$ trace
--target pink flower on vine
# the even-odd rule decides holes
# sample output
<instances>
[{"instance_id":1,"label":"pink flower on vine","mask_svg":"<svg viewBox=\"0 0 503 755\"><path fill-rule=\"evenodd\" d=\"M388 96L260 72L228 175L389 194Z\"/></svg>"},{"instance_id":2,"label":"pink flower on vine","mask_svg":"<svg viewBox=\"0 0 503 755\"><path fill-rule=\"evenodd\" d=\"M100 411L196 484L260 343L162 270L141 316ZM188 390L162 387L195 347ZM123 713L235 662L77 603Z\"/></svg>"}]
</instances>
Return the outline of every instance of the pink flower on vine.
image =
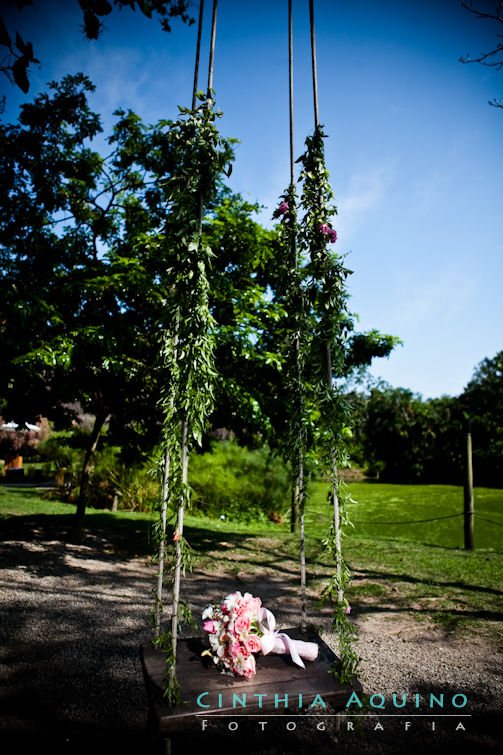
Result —
<instances>
[{"instance_id":1,"label":"pink flower on vine","mask_svg":"<svg viewBox=\"0 0 503 755\"><path fill-rule=\"evenodd\" d=\"M283 215L287 213L289 209L289 207L288 203L283 201L284 202L281 202L278 208L278 213L282 214Z\"/></svg>"},{"instance_id":2,"label":"pink flower on vine","mask_svg":"<svg viewBox=\"0 0 503 755\"><path fill-rule=\"evenodd\" d=\"M351 610L351 606L348 605L344 610L345 615L346 614L350 614Z\"/></svg>"},{"instance_id":3,"label":"pink flower on vine","mask_svg":"<svg viewBox=\"0 0 503 755\"><path fill-rule=\"evenodd\" d=\"M178 542L180 540L180 536L178 532L174 532L173 536L173 540L174 542Z\"/></svg>"},{"instance_id":4,"label":"pink flower on vine","mask_svg":"<svg viewBox=\"0 0 503 755\"><path fill-rule=\"evenodd\" d=\"M328 235L331 243L334 243L337 239L337 232L328 225L329 224L323 223L325 224L319 224L317 228L318 232L324 235Z\"/></svg>"}]
</instances>

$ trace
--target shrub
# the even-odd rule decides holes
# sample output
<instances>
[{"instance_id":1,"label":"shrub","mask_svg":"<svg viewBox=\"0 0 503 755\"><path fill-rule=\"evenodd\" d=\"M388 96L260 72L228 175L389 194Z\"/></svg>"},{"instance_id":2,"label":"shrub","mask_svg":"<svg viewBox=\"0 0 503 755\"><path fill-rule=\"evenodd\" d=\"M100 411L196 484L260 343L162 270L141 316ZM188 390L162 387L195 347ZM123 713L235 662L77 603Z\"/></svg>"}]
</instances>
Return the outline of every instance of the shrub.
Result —
<instances>
[{"instance_id":1,"label":"shrub","mask_svg":"<svg viewBox=\"0 0 503 755\"><path fill-rule=\"evenodd\" d=\"M211 452L202 454L192 454L189 464L189 480L192 490L192 509L211 516L223 516L227 519L239 520L244 522L271 520L280 522L290 506L290 487L288 470L284 463L265 445L253 451L239 446L235 441L221 441L213 445Z\"/></svg>"},{"instance_id":2,"label":"shrub","mask_svg":"<svg viewBox=\"0 0 503 755\"><path fill-rule=\"evenodd\" d=\"M148 469L134 466L127 466L123 464L108 468L108 482L112 489L113 498L117 497L117 509L124 510L146 512L151 511L159 496L159 482L149 473Z\"/></svg>"},{"instance_id":3,"label":"shrub","mask_svg":"<svg viewBox=\"0 0 503 755\"><path fill-rule=\"evenodd\" d=\"M75 431L59 431L54 432L41 442L38 447L39 456L44 463L43 467L48 475L53 469L54 465L56 469L55 476L58 496L65 501L72 501L75 496L79 473L84 457L84 451L75 444Z\"/></svg>"}]
</instances>

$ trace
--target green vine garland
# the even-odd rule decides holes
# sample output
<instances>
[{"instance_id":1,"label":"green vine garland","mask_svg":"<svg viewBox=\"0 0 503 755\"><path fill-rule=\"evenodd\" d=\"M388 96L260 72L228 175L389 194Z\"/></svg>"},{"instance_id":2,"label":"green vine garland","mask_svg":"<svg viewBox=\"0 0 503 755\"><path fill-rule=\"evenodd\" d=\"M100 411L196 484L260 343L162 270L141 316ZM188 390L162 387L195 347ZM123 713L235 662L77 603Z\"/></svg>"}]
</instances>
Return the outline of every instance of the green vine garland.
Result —
<instances>
[{"instance_id":1,"label":"green vine garland","mask_svg":"<svg viewBox=\"0 0 503 755\"><path fill-rule=\"evenodd\" d=\"M348 619L350 607L343 593L350 580L350 572L342 557L341 538L342 527L348 524L345 505L349 497L347 487L338 479L338 468L348 461L343 437L349 420L348 406L333 379L343 376L345 352L344 345L351 323L347 307L346 280L351 271L344 266L342 258L329 250L328 244L337 238L336 231L329 226L328 219L337 213L325 163L324 146L325 135L321 127L317 127L312 136L306 139L306 150L297 162L302 165L299 179L302 183L301 205L304 213L298 236L299 254L306 260L306 271L309 277L308 294L315 324L310 343L309 379L318 413L315 442L324 468L331 470L332 484L328 499L334 507L334 518L325 542L326 551L335 557L336 570L322 594L322 603L330 599L334 604L333 627L338 637L340 660L332 674L342 683L350 682L358 667L359 660L353 648L353 643L357 637L356 627Z\"/></svg>"},{"instance_id":2,"label":"green vine garland","mask_svg":"<svg viewBox=\"0 0 503 755\"><path fill-rule=\"evenodd\" d=\"M168 572L164 564L164 553L171 552L173 556L170 572L173 589L173 605L170 630L161 631L158 623L163 602L157 591L153 613L157 618L155 644L165 651L167 670L165 696L170 705L179 702L179 689L175 670L177 637L183 625L192 621L189 607L179 599L180 578L192 564L192 550L183 535L183 514L190 504L190 489L187 478L188 455L194 443L200 443L214 400L214 321L209 308L209 286L207 274L213 253L202 237L202 222L205 211L216 195L218 181L233 157L231 141L220 138L214 120L222 114L213 110L213 101L199 94L201 103L194 111L180 107L181 117L174 123L168 123L166 148L170 151L173 171L162 186L169 210L164 236L163 249L166 266L163 283L167 293L162 336L161 367L165 375L164 388L160 400L164 415L160 464L163 483L155 534L159 547L159 578L162 584ZM174 529L169 537L167 533L167 510L171 513Z\"/></svg>"},{"instance_id":3,"label":"green vine garland","mask_svg":"<svg viewBox=\"0 0 503 755\"><path fill-rule=\"evenodd\" d=\"M274 219L281 217L280 243L285 252L285 264L282 270L280 295L284 301L284 308L286 316L287 337L285 363L285 386L289 404L288 413L290 419L285 452L291 471L291 481L297 515L302 516L306 494L304 476L304 470L308 444L309 412L309 388L306 378L306 362L309 352L312 327L305 278L298 259L297 240L299 229L297 218L297 196L294 184L290 185L281 197L282 201L273 215Z\"/></svg>"}]
</instances>

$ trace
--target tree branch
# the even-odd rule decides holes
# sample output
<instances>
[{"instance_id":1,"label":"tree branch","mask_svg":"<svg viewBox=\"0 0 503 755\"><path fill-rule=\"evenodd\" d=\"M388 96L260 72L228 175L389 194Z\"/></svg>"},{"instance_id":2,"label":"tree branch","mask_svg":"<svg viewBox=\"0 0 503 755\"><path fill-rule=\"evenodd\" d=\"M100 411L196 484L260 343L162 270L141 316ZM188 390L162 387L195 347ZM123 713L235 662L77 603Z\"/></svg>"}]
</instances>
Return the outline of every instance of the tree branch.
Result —
<instances>
[{"instance_id":1,"label":"tree branch","mask_svg":"<svg viewBox=\"0 0 503 755\"><path fill-rule=\"evenodd\" d=\"M496 70L500 70L503 66L503 60L496 61L490 62L486 62L487 58L493 55L498 54L503 54L503 44L499 43L497 47L493 50L489 52L481 54L478 58L471 58L469 54L466 58L460 57L460 62L465 63L479 63L482 65L495 68Z\"/></svg>"},{"instance_id":2,"label":"tree branch","mask_svg":"<svg viewBox=\"0 0 503 755\"><path fill-rule=\"evenodd\" d=\"M503 23L503 0L498 0L498 8L496 13L488 13L481 10L473 6L473 1L462 0L462 6L467 10L476 16L476 18L486 18L498 21Z\"/></svg>"},{"instance_id":3,"label":"tree branch","mask_svg":"<svg viewBox=\"0 0 503 755\"><path fill-rule=\"evenodd\" d=\"M493 49L485 53L481 53L477 58L471 58L469 54L465 57L460 57L459 61L464 64L473 63L478 63L483 66L492 68L499 71L503 68L503 58L494 60L492 56L498 55L503 56L503 43L498 42L497 46ZM477 18L482 19L489 19L503 24L503 0L496 0L496 7L494 13L483 11L473 5L473 0L462 0L462 6ZM495 98L488 103L494 107L503 108L503 103ZM503 36L497 33L496 36L501 38Z\"/></svg>"}]
</instances>

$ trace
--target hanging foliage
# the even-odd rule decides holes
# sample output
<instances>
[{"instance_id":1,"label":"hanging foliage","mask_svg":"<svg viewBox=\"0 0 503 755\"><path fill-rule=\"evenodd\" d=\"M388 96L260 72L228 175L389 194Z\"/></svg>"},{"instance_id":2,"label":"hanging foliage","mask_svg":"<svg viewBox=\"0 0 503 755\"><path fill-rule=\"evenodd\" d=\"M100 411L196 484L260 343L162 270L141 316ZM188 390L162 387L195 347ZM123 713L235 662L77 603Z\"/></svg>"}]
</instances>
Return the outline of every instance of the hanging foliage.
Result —
<instances>
[{"instance_id":1,"label":"hanging foliage","mask_svg":"<svg viewBox=\"0 0 503 755\"><path fill-rule=\"evenodd\" d=\"M306 288L305 275L299 263L297 251L297 238L299 230L297 218L297 196L294 184L290 185L281 198L281 202L272 217L281 219L280 243L284 251L280 296L284 303L288 336L286 344L285 369L285 387L288 400L288 414L290 419L286 441L285 455L289 462L292 480L292 531L296 520L302 512L305 494L304 483L304 469L307 450L309 417L308 412L308 388L305 371L306 356L309 352L312 324Z\"/></svg>"},{"instance_id":2,"label":"hanging foliage","mask_svg":"<svg viewBox=\"0 0 503 755\"><path fill-rule=\"evenodd\" d=\"M295 532L298 521L300 529L301 626L304 630L307 624L306 607L306 578L304 524L304 512L307 495L305 481L305 465L309 442L310 410L312 399L306 373L306 362L311 346L313 326L312 311L309 305L309 292L304 269L298 255L297 240L299 229L297 218L297 197L295 187L292 183L281 197L282 200L273 216L282 217L280 242L284 250L284 262L280 293L284 301L284 306L287 319L287 332L285 382L289 420L285 456L288 460L291 473L291 531Z\"/></svg>"},{"instance_id":3,"label":"hanging foliage","mask_svg":"<svg viewBox=\"0 0 503 755\"><path fill-rule=\"evenodd\" d=\"M299 231L299 254L305 259L309 276L308 294L316 325L312 336L309 368L314 397L319 414L316 431L316 443L322 464L331 474L332 481L329 497L334 513L332 524L325 543L327 551L334 556L336 570L323 593L323 600L332 599L335 604L333 626L339 641L340 662L333 674L342 682L351 682L358 665L358 659L351 644L356 637L356 628L347 619L350 608L344 596L344 591L350 579L349 571L343 560L341 546L341 528L348 523L344 505L348 498L347 488L338 478L338 468L347 462L344 437L349 419L347 405L335 380L344 376L345 343L352 324L347 305L346 279L351 272L343 265L343 258L331 251L328 245L336 241L338 235L327 221L337 213L325 163L324 142L325 135L321 127L317 126L312 136L306 139L306 150L300 158L302 187L301 204L304 213Z\"/></svg>"},{"instance_id":4,"label":"hanging foliage","mask_svg":"<svg viewBox=\"0 0 503 755\"><path fill-rule=\"evenodd\" d=\"M191 565L191 550L183 535L183 513L190 503L190 493L187 477L188 455L194 443L199 444L213 405L215 372L213 364L214 338L214 323L209 306L208 270L213 253L202 237L202 220L207 207L215 198L219 179L223 172L230 172L228 166L233 156L231 141L220 138L214 120L222 114L213 110L213 101L199 94L201 103L194 111L180 107L180 120L167 124L167 147L171 152L174 169L163 185L169 213L166 223L163 248L166 264L164 285L168 292L163 323L161 363L165 377L163 394L160 399L164 414L163 443L160 466L163 470L163 488L156 534L159 545L159 584L161 588L166 573L164 555L167 548L174 552L172 567L173 605L170 631L160 632L160 615L162 608L161 590L157 590L154 611L156 643L166 652L167 670L166 699L172 705L180 699L175 671L177 636L183 624L191 621L190 610L179 597L180 578ZM174 519L174 531L168 535L166 527L167 511Z\"/></svg>"}]
</instances>

